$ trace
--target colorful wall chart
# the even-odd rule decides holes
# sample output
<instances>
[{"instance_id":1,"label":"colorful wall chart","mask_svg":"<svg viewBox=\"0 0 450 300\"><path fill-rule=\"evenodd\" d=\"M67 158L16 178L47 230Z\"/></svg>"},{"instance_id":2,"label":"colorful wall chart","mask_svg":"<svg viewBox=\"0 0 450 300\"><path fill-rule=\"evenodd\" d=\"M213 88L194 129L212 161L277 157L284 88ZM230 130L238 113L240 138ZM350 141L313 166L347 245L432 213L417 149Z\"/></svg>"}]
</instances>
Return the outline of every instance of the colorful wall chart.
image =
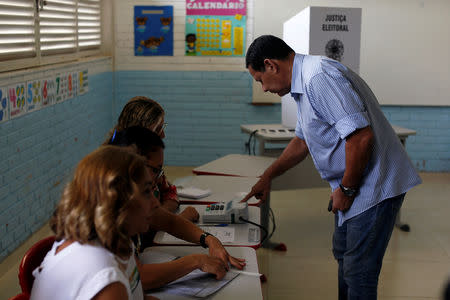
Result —
<instances>
[{"instance_id":1,"label":"colorful wall chart","mask_svg":"<svg viewBox=\"0 0 450 300\"><path fill-rule=\"evenodd\" d=\"M56 88L55 79L53 78L50 78L42 80L42 106L46 106L54 104L56 100Z\"/></svg>"},{"instance_id":2,"label":"colorful wall chart","mask_svg":"<svg viewBox=\"0 0 450 300\"><path fill-rule=\"evenodd\" d=\"M135 6L134 16L135 56L173 56L173 6Z\"/></svg>"},{"instance_id":3,"label":"colorful wall chart","mask_svg":"<svg viewBox=\"0 0 450 300\"><path fill-rule=\"evenodd\" d=\"M55 75L47 78L34 80L13 84L8 86L0 87L0 123L1 123L37 110L41 108L55 104L85 93L89 91L88 70L84 70L61 73Z\"/></svg>"},{"instance_id":4,"label":"colorful wall chart","mask_svg":"<svg viewBox=\"0 0 450 300\"><path fill-rule=\"evenodd\" d=\"M7 89L6 87L4 88L0 88L0 123L8 120L9 118L9 108L8 101L9 103Z\"/></svg>"},{"instance_id":5,"label":"colorful wall chart","mask_svg":"<svg viewBox=\"0 0 450 300\"><path fill-rule=\"evenodd\" d=\"M69 98L68 95L68 74L66 73L60 73L56 75L56 102L61 102Z\"/></svg>"},{"instance_id":6,"label":"colorful wall chart","mask_svg":"<svg viewBox=\"0 0 450 300\"><path fill-rule=\"evenodd\" d=\"M25 83L17 83L19 84L12 85L8 87L9 106L10 118L11 119L18 117L26 113L26 100Z\"/></svg>"},{"instance_id":7,"label":"colorful wall chart","mask_svg":"<svg viewBox=\"0 0 450 300\"><path fill-rule=\"evenodd\" d=\"M187 56L244 56L246 33L246 0L186 0L186 33L185 42L186 40L185 52Z\"/></svg>"},{"instance_id":8,"label":"colorful wall chart","mask_svg":"<svg viewBox=\"0 0 450 300\"><path fill-rule=\"evenodd\" d=\"M69 78L71 83L70 92L71 97L76 97L78 94L78 81L79 83L78 76L78 72L73 72L69 74Z\"/></svg>"},{"instance_id":9,"label":"colorful wall chart","mask_svg":"<svg viewBox=\"0 0 450 300\"><path fill-rule=\"evenodd\" d=\"M84 94L89 91L88 78L88 69L81 71L78 74L78 94Z\"/></svg>"},{"instance_id":10,"label":"colorful wall chart","mask_svg":"<svg viewBox=\"0 0 450 300\"><path fill-rule=\"evenodd\" d=\"M33 80L35 81L31 81L27 82L27 112L29 112L40 109L42 104L42 96L41 81L39 80Z\"/></svg>"}]
</instances>

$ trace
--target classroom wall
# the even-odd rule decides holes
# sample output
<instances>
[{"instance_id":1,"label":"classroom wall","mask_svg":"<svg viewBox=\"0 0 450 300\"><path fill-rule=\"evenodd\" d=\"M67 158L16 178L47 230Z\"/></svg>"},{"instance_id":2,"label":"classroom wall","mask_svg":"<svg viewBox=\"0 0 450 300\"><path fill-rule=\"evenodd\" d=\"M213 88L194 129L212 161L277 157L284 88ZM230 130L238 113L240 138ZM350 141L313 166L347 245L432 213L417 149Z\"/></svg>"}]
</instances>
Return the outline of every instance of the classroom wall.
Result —
<instances>
[{"instance_id":1,"label":"classroom wall","mask_svg":"<svg viewBox=\"0 0 450 300\"><path fill-rule=\"evenodd\" d=\"M245 71L238 72L216 71L186 71L182 72L168 71L115 71L117 109L115 113L115 120L128 99L136 95L145 95L158 101L163 107L166 113L165 121L167 122L165 143L166 143L165 159L167 165L188 166L197 166L231 153L245 153L244 144L249 136L240 132L240 124L261 123L278 123L281 117L281 106L257 106L251 105L251 76Z\"/></svg>"},{"instance_id":2,"label":"classroom wall","mask_svg":"<svg viewBox=\"0 0 450 300\"><path fill-rule=\"evenodd\" d=\"M248 137L240 132L240 124L249 123L278 123L281 117L280 105L263 106L261 107L252 105L252 79L245 68L245 57L199 57L185 56L185 0L155 1L115 0L114 5L115 51L115 74L116 100L114 114L116 120L127 100L136 95L148 96L159 102L165 108L167 125L166 134L166 164L196 166L230 153L244 153L244 144ZM174 5L174 56L140 57L134 55L134 33L133 18L135 5ZM253 39L253 0L247 0L247 48Z\"/></svg>"},{"instance_id":3,"label":"classroom wall","mask_svg":"<svg viewBox=\"0 0 450 300\"><path fill-rule=\"evenodd\" d=\"M48 67L39 71L27 70L19 72L0 74L0 86L37 79L45 78L51 74L72 69L89 68L89 91L72 99L46 107L0 124L0 262L33 233L47 222L53 211L55 203L60 199L62 189L78 161L102 142L107 132L112 127L112 118L113 78L111 57L72 64L65 64L58 67Z\"/></svg>"},{"instance_id":4,"label":"classroom wall","mask_svg":"<svg viewBox=\"0 0 450 300\"><path fill-rule=\"evenodd\" d=\"M166 163L170 165L198 165L225 154L234 153L244 153L244 144L248 136L240 133L239 125L247 123L281 123L280 105L264 106L250 105L253 100L252 80L245 68L245 58L202 57L188 57L184 55L185 0L157 1L115 0L113 13L115 48L116 101L113 114L116 119L126 100L136 95L148 96L162 103L166 111L168 120ZM415 166L421 171L450 171L450 106L440 106L384 105L383 109L389 121L394 124L416 130L417 135L407 139L407 150ZM134 38L133 17L135 5L174 5L174 57L135 57L133 50ZM371 33L362 38L361 54L362 58L361 67L362 76L371 84L379 97L383 98L384 92L373 80L369 74L377 74L381 71L376 67L381 59L377 54L385 48L378 46L378 52L372 47L367 48L374 39L382 37L382 32L376 33L382 26L373 22L365 22L365 17L374 18L378 12L387 11L390 4L395 11L414 5L414 16L422 7L429 17L438 8L450 7L442 1L415 1L411 4L404 1L394 4L386 0L379 3L379 7L369 1L340 1L339 5L350 7L363 7L363 31ZM254 37L267 33L282 36L282 23L308 5L337 5L338 2L283 0L274 6L272 1L264 0L253 1L249 0L248 7L247 48ZM426 39L435 39L428 42L445 43L441 36L429 35ZM442 81L449 77L439 73ZM413 56L423 53L408 53ZM409 86L421 86L417 83ZM383 74L383 78L391 77Z\"/></svg>"},{"instance_id":5,"label":"classroom wall","mask_svg":"<svg viewBox=\"0 0 450 300\"><path fill-rule=\"evenodd\" d=\"M450 1L446 0L330 0L278 0L274 2L270 0L257 0L255 4L254 33L255 37L265 34L271 34L282 37L283 29L283 23L300 12L308 6L357 7L362 9L360 61L360 73L379 98L379 102L384 105L397 105L450 106L450 87L448 83L450 78L450 38Z\"/></svg>"},{"instance_id":6,"label":"classroom wall","mask_svg":"<svg viewBox=\"0 0 450 300\"><path fill-rule=\"evenodd\" d=\"M244 144L249 136L240 133L240 124L281 122L281 109L279 104L264 106L252 105L252 79L244 67L244 58L184 57L184 0L160 1L112 0L107 7L111 10L109 49L115 57L78 63L89 68L89 92L70 100L31 113L0 125L0 262L33 232L47 221L60 195L62 187L78 161L101 143L128 99L137 95L145 95L159 101L166 110L167 132L166 164L171 165L187 165L196 166L230 153L244 153ZM417 130L417 135L409 138L407 142L407 150L416 167L423 171L450 171L450 106L382 106L384 113L393 124ZM175 48L174 57L133 57L133 5L175 5ZM0 86L12 83L39 78L68 67L65 65L45 68L40 71L27 70L22 72L0 74ZM261 14L258 8L265 0L248 0L247 46L260 31L256 30L254 36L255 14ZM296 13L291 9L286 11L272 7L272 15ZM366 1L350 2L349 7ZM282 24L270 23L275 29ZM311 1L310 5L319 5L318 1ZM368 60L379 59L375 55ZM427 6L429 1L420 1Z\"/></svg>"},{"instance_id":7,"label":"classroom wall","mask_svg":"<svg viewBox=\"0 0 450 300\"><path fill-rule=\"evenodd\" d=\"M436 172L450 172L450 106L443 107L411 106L382 106L382 110L387 118L391 123L399 126L416 130L418 134L408 137L406 143L406 147L408 154L415 166L419 171Z\"/></svg>"}]
</instances>

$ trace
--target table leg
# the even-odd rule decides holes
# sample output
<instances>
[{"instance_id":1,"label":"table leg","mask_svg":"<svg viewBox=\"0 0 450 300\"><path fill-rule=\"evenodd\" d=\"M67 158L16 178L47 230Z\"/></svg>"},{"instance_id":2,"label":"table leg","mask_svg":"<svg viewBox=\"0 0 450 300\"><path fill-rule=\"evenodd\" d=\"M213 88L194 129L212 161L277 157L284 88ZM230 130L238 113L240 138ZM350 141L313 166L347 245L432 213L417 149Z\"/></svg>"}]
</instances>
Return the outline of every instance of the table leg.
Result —
<instances>
[{"instance_id":1,"label":"table leg","mask_svg":"<svg viewBox=\"0 0 450 300\"><path fill-rule=\"evenodd\" d=\"M265 151L265 143L263 139L259 138L257 139L258 143L258 155L264 155Z\"/></svg>"},{"instance_id":2,"label":"table leg","mask_svg":"<svg viewBox=\"0 0 450 300\"><path fill-rule=\"evenodd\" d=\"M410 231L410 226L408 224L404 223L401 222L401 210L400 208L396 217L395 224L396 227L403 231L408 232Z\"/></svg>"},{"instance_id":3,"label":"table leg","mask_svg":"<svg viewBox=\"0 0 450 300\"><path fill-rule=\"evenodd\" d=\"M401 230L405 232L409 232L410 231L410 227L408 224L404 223L401 222L401 207L396 217L395 226ZM405 147L406 139L405 137L399 137L400 140L403 146L404 147Z\"/></svg>"},{"instance_id":4,"label":"table leg","mask_svg":"<svg viewBox=\"0 0 450 300\"><path fill-rule=\"evenodd\" d=\"M267 229L267 233L269 236L270 232L270 223L269 219L270 207L270 192L266 200L266 201L263 202L260 207L261 219L261 225L265 228ZM287 246L283 243L272 242L268 237L261 246L268 249L271 249L281 251L287 251Z\"/></svg>"}]
</instances>

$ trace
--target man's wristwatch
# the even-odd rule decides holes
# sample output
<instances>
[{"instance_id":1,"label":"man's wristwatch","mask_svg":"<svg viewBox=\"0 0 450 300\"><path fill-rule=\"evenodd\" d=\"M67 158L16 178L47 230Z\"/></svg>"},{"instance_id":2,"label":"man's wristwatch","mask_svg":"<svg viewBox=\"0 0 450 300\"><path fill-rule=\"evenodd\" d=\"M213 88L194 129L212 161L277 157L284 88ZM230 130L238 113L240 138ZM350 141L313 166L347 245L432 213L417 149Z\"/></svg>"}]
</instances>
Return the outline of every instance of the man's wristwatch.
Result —
<instances>
[{"instance_id":1,"label":"man's wristwatch","mask_svg":"<svg viewBox=\"0 0 450 300\"><path fill-rule=\"evenodd\" d=\"M348 197L352 197L356 196L356 195L358 191L358 189L348 188L350 187L345 187L344 185L340 184L339 185L339 186L344 195Z\"/></svg>"},{"instance_id":2,"label":"man's wristwatch","mask_svg":"<svg viewBox=\"0 0 450 300\"><path fill-rule=\"evenodd\" d=\"M200 245L204 248L208 248L208 245L207 245L205 240L207 236L210 236L211 234L207 232L204 232L200 237Z\"/></svg>"}]
</instances>

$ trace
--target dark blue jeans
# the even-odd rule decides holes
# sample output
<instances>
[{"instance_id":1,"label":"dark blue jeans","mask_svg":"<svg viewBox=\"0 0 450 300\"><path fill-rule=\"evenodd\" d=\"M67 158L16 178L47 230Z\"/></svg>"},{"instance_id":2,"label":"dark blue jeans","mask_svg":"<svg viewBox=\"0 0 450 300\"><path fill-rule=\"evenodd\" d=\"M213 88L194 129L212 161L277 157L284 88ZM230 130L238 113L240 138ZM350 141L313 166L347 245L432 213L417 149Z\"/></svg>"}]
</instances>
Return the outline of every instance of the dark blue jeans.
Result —
<instances>
[{"instance_id":1,"label":"dark blue jeans","mask_svg":"<svg viewBox=\"0 0 450 300\"><path fill-rule=\"evenodd\" d=\"M336 214L335 219L335 231L333 237L333 253L335 258L338 262L338 276L339 300L349 300L360 299L369 300L377 298L377 286L383 258L395 224L396 217L404 199L405 194L387 199L366 211L344 222L342 226L338 228L338 218Z\"/></svg>"}]
</instances>

